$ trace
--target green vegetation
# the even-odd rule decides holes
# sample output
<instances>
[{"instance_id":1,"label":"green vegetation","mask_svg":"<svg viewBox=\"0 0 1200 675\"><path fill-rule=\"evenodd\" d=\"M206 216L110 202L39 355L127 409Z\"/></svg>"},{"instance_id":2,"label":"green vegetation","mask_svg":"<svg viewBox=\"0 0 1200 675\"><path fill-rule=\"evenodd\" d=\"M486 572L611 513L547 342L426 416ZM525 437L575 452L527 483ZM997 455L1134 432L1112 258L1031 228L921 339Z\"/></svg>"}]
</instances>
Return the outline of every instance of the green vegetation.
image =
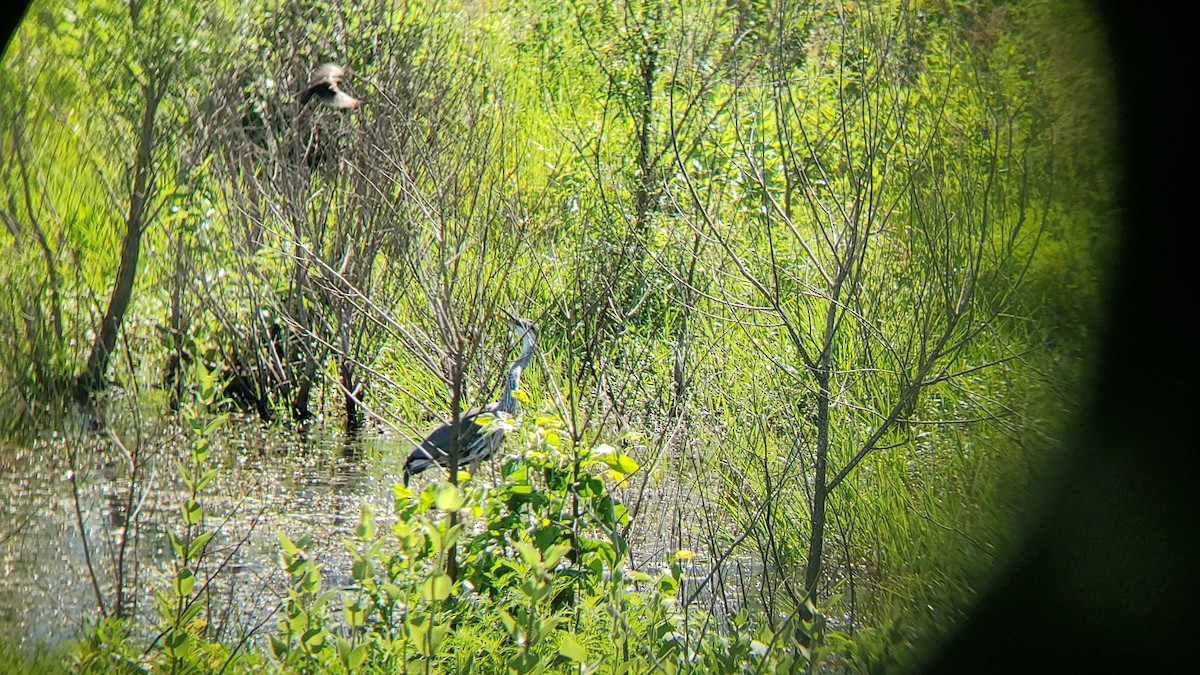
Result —
<instances>
[{"instance_id":1,"label":"green vegetation","mask_svg":"<svg viewBox=\"0 0 1200 675\"><path fill-rule=\"evenodd\" d=\"M734 1L576 0L567 3L280 0L206 3L36 0L7 50L0 78L0 248L0 431L14 444L66 432L81 414L99 425L130 397L140 426L176 428L184 446L167 466L181 486L163 575L124 573L149 525L136 520L149 491L154 433L126 448L129 507L113 584L88 578L97 606L78 641L30 653L0 637L0 670L95 672L883 672L910 669L969 605L1021 534L1022 521L1080 395L1114 218L1112 122L1096 27L1081 8L1045 0ZM491 476L444 475L413 491L397 485L391 510L366 507L345 548L351 579L333 587L307 536L277 535L286 598L259 630L233 636L217 613L239 539L226 530L211 452L244 411L280 431L324 421L351 435L388 433L403 454L434 425L496 398L509 349L501 309L536 320L541 351L523 379L523 415L479 418L510 434ZM366 105L345 111L295 101L314 66L331 60L352 69L343 85ZM154 583L155 612L136 598Z\"/></svg>"}]
</instances>

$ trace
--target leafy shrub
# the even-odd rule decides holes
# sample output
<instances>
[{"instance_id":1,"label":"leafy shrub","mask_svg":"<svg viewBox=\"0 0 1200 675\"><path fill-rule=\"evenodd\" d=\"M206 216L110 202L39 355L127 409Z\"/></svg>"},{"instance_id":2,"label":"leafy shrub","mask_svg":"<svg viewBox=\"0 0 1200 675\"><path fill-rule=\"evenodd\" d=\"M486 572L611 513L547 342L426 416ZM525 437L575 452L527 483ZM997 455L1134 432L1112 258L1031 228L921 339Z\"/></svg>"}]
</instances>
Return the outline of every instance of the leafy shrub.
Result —
<instances>
[{"instance_id":1,"label":"leafy shrub","mask_svg":"<svg viewBox=\"0 0 1200 675\"><path fill-rule=\"evenodd\" d=\"M350 588L324 591L320 566L306 553L307 536L295 542L280 534L280 560L291 582L284 613L270 639L271 656L282 670L302 672L673 672L772 672L806 665L812 653L806 647L819 633L815 623L789 617L777 631L769 631L745 611L723 623L697 610L681 611L678 596L689 551L676 552L656 574L624 569L628 546L621 532L631 518L610 487L640 469L636 461L607 444L573 448L556 417L539 414L521 425L502 417L482 417L479 424L504 425L521 439L518 450L502 462L496 486L462 473L459 482L431 483L417 493L399 484L393 488L396 520L387 534L380 532L371 508L364 505L356 531L345 544L352 559ZM331 609L340 594L341 614Z\"/></svg>"}]
</instances>

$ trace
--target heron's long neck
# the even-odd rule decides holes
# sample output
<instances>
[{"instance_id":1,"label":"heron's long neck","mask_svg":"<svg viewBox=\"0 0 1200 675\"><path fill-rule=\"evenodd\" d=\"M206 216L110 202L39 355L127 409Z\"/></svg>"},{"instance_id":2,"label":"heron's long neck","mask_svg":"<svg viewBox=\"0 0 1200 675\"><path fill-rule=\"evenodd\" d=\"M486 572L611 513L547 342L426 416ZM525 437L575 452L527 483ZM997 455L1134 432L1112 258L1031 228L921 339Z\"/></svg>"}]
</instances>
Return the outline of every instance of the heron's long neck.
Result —
<instances>
[{"instance_id":1,"label":"heron's long neck","mask_svg":"<svg viewBox=\"0 0 1200 675\"><path fill-rule=\"evenodd\" d=\"M534 338L526 333L522 340L522 350L519 356L513 363L508 371L499 404L499 410L512 414L516 413L517 403L512 394L518 387L521 373L531 358L536 348Z\"/></svg>"}]
</instances>

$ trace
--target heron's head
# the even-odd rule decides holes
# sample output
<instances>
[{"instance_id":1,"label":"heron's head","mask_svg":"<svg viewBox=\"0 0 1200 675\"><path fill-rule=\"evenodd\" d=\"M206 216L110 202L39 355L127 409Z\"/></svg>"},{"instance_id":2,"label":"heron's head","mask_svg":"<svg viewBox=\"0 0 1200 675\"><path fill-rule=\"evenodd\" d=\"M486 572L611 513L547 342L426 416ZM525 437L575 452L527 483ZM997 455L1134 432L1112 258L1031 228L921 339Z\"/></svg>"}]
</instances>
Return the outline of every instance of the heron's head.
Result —
<instances>
[{"instance_id":1,"label":"heron's head","mask_svg":"<svg viewBox=\"0 0 1200 675\"><path fill-rule=\"evenodd\" d=\"M531 320L517 317L505 311L507 318L507 323L509 327L517 337L523 341L527 339L532 340L537 338L537 327Z\"/></svg>"}]
</instances>

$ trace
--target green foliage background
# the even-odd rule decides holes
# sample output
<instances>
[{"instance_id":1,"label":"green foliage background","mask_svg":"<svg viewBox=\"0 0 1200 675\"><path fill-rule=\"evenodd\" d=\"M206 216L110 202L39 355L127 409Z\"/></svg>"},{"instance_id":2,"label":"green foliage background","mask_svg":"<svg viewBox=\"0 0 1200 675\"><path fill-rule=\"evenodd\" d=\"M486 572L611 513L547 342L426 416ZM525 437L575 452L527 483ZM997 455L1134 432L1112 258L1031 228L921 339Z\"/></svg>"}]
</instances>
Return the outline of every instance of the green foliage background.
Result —
<instances>
[{"instance_id":1,"label":"green foliage background","mask_svg":"<svg viewBox=\"0 0 1200 675\"><path fill-rule=\"evenodd\" d=\"M0 198L7 234L0 237L0 428L17 440L52 430L67 410L115 273L136 160L132 149L147 84L161 77L169 86L154 125L154 217L144 235L135 292L109 378L165 408L167 363L174 351L229 376L263 350L262 327L307 308L313 336L333 347L316 367L318 388L336 401L347 371L368 384L362 400L373 413L418 436L434 410L450 410L446 375L415 344L451 346L440 311L504 345L487 318L495 307L513 307L538 321L548 376L527 382L535 408L559 424L523 422L524 448L546 453L545 428L561 429L566 465L516 459L503 476L541 475L545 499L516 512L561 517L564 493L600 500L609 488L580 493L580 455L606 441L631 449L648 481L686 483L720 530L707 536L708 556L746 551L762 564L756 621L740 614L694 627L677 613L671 567L625 597L619 544L593 547L598 573L573 614L549 608L541 587L517 583L555 569L543 559L582 522L614 537L613 514L576 512L533 552L513 548L521 532L467 538L476 590L493 583L496 596L475 606L436 586L450 521L426 518L399 539L436 562L398 569L365 533L356 544L427 613L369 619L408 633L372 633L355 610L327 617L296 543L282 543L295 582L290 626L240 664L330 670L369 663L387 672L416 666L393 640L415 639L423 668L535 671L530 640L559 668L578 670L584 652L617 673L615 645L684 670L771 657L771 669L806 663L863 671L902 663L956 621L1014 544L1081 394L1115 220L1114 122L1099 30L1079 5L1038 0L831 2L592 0L565 2L222 2L203 4L36 1L5 54L0 80ZM788 623L804 609L816 446L828 448L829 478L846 469L829 496L820 577L810 601L835 620L827 630ZM348 88L368 103L355 113L298 112L293 100L312 67L327 60L352 66ZM431 636L456 615L449 643L495 643L494 662L454 662ZM161 657L154 667L221 663L231 646L202 643ZM132 640L105 623L80 648L84 665ZM462 365L472 383L494 382L503 349L474 351ZM520 496L469 494L484 522L505 523ZM546 643L484 619L520 605L524 622L547 621ZM662 650L666 627L699 633L693 666ZM333 652L314 648L304 620L327 630ZM361 579L379 613L399 602ZM287 393L264 397L277 419L289 416ZM412 520L420 514L401 497L395 508ZM309 145L289 145L306 123ZM7 664L35 657L3 651ZM629 484L613 494L641 500ZM844 267L849 286L829 282Z\"/></svg>"}]
</instances>

